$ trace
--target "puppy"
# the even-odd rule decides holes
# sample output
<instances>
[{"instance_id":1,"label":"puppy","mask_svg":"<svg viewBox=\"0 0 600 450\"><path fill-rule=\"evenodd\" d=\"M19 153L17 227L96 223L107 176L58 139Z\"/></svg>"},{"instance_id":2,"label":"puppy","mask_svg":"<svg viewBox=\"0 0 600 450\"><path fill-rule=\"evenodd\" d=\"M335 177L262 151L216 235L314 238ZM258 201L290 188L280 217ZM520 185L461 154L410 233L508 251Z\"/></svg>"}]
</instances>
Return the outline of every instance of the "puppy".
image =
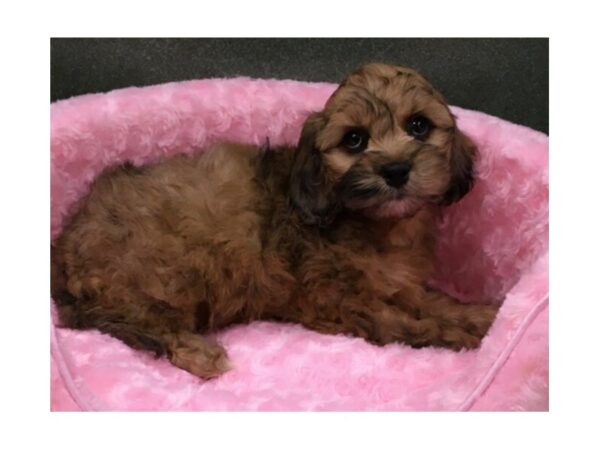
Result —
<instances>
[{"instance_id":1,"label":"puppy","mask_svg":"<svg viewBox=\"0 0 600 450\"><path fill-rule=\"evenodd\" d=\"M52 290L62 326L79 329L97 329L139 349L166 356L174 365L205 379L217 376L230 368L224 348L205 335L232 324L261 320L294 322L323 333L340 333L357 336L378 345L399 341L414 347L439 346L455 350L476 348L496 315L496 306L462 304L442 293L427 289L426 282L431 275L435 217L440 207L462 198L472 186L475 146L458 128L443 98L421 75L410 69L380 64L367 64L346 78L320 111L306 118L297 148L268 149L236 144L223 144L196 156L178 156L147 167L122 166L105 171L95 182L86 200L62 235L52 245Z\"/></svg>"}]
</instances>

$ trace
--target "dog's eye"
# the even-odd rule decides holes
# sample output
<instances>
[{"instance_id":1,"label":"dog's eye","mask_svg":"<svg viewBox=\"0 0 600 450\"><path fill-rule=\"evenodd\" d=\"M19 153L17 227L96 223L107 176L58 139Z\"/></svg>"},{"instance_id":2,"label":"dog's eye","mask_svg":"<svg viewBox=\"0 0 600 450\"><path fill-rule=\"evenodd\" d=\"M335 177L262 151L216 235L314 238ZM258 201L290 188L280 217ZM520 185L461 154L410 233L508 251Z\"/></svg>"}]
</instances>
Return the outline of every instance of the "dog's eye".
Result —
<instances>
[{"instance_id":1,"label":"dog's eye","mask_svg":"<svg viewBox=\"0 0 600 450\"><path fill-rule=\"evenodd\" d=\"M425 117L421 115L414 115L409 118L406 123L406 130L409 135L419 140L423 140L427 138L432 128L432 124L430 120Z\"/></svg>"},{"instance_id":2,"label":"dog's eye","mask_svg":"<svg viewBox=\"0 0 600 450\"><path fill-rule=\"evenodd\" d=\"M346 149L353 153L358 153L363 151L368 145L369 135L367 131L362 129L354 129L347 132L344 136L341 143Z\"/></svg>"}]
</instances>

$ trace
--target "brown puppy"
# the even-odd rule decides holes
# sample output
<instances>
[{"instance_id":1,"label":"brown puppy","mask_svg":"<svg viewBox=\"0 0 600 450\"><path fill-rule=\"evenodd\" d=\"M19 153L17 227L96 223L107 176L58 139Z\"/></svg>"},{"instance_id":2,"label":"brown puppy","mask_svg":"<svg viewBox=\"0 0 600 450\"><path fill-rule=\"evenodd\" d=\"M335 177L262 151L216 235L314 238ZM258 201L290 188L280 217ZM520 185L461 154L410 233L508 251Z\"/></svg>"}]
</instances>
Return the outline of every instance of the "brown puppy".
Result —
<instances>
[{"instance_id":1,"label":"brown puppy","mask_svg":"<svg viewBox=\"0 0 600 450\"><path fill-rule=\"evenodd\" d=\"M224 348L202 334L236 323L263 320L293 321L320 332L350 334L380 345L400 341L416 347L431 345L456 349L477 347L495 317L496 307L461 304L444 294L426 289L431 270L435 215L440 205L456 201L470 189L475 148L459 130L444 100L421 75L409 69L372 63L351 74L328 100L323 110L307 117L297 149L266 149L226 143L195 157L180 156L140 169L129 165L106 171L96 182L78 214L52 246L52 291L63 326L82 329L96 328L134 347L166 355L173 364L204 378L215 377L229 368Z\"/></svg>"}]
</instances>

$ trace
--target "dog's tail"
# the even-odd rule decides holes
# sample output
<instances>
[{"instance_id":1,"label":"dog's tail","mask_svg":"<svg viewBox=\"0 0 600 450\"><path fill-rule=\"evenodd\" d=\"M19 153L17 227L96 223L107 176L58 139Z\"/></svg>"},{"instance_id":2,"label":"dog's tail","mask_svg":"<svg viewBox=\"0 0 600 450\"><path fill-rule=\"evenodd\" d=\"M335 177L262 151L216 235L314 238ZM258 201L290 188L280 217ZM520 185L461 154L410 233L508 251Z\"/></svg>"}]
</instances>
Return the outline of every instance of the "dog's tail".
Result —
<instances>
[{"instance_id":1,"label":"dog's tail","mask_svg":"<svg viewBox=\"0 0 600 450\"><path fill-rule=\"evenodd\" d=\"M67 278L61 258L55 242L52 242L50 249L50 261L51 271L50 284L51 296L54 300L57 306L65 306L74 304L76 299L67 291Z\"/></svg>"},{"instance_id":2,"label":"dog's tail","mask_svg":"<svg viewBox=\"0 0 600 450\"><path fill-rule=\"evenodd\" d=\"M83 329L95 326L91 322L86 326L85 319L83 322L79 313L83 308L84 299L76 298L68 289L67 285L68 279L64 263L61 257L58 243L52 242L50 252L51 274L50 293L58 312L60 327ZM94 299L85 299L85 303L91 303Z\"/></svg>"},{"instance_id":3,"label":"dog's tail","mask_svg":"<svg viewBox=\"0 0 600 450\"><path fill-rule=\"evenodd\" d=\"M60 327L76 329L96 329L117 338L135 349L149 351L158 357L170 354L165 342L159 334L144 331L141 327L129 320L128 314L122 310L114 310L102 307L96 298L88 295L77 297L68 290L67 283L68 279L63 262L60 257L60 253L54 244L51 244L51 294L57 310Z\"/></svg>"}]
</instances>

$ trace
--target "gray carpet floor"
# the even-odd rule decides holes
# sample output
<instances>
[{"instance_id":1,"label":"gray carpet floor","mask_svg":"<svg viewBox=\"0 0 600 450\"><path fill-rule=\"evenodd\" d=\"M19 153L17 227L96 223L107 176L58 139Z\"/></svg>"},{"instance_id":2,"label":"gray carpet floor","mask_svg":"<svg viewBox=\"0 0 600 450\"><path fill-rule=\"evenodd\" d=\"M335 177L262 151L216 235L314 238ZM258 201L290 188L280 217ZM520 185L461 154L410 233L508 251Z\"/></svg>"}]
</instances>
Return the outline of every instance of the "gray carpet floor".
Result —
<instances>
[{"instance_id":1,"label":"gray carpet floor","mask_svg":"<svg viewBox=\"0 0 600 450\"><path fill-rule=\"evenodd\" d=\"M366 38L310 39L273 38L263 39L70 39L52 38L51 43L51 101L87 93L102 92L129 86L143 86L172 81L216 77L248 76L253 77L337 82L361 63L379 61L412 67L422 72L445 96L451 104L488 113L548 133L548 39L501 39L419 39L413 38L383 39Z\"/></svg>"}]
</instances>

